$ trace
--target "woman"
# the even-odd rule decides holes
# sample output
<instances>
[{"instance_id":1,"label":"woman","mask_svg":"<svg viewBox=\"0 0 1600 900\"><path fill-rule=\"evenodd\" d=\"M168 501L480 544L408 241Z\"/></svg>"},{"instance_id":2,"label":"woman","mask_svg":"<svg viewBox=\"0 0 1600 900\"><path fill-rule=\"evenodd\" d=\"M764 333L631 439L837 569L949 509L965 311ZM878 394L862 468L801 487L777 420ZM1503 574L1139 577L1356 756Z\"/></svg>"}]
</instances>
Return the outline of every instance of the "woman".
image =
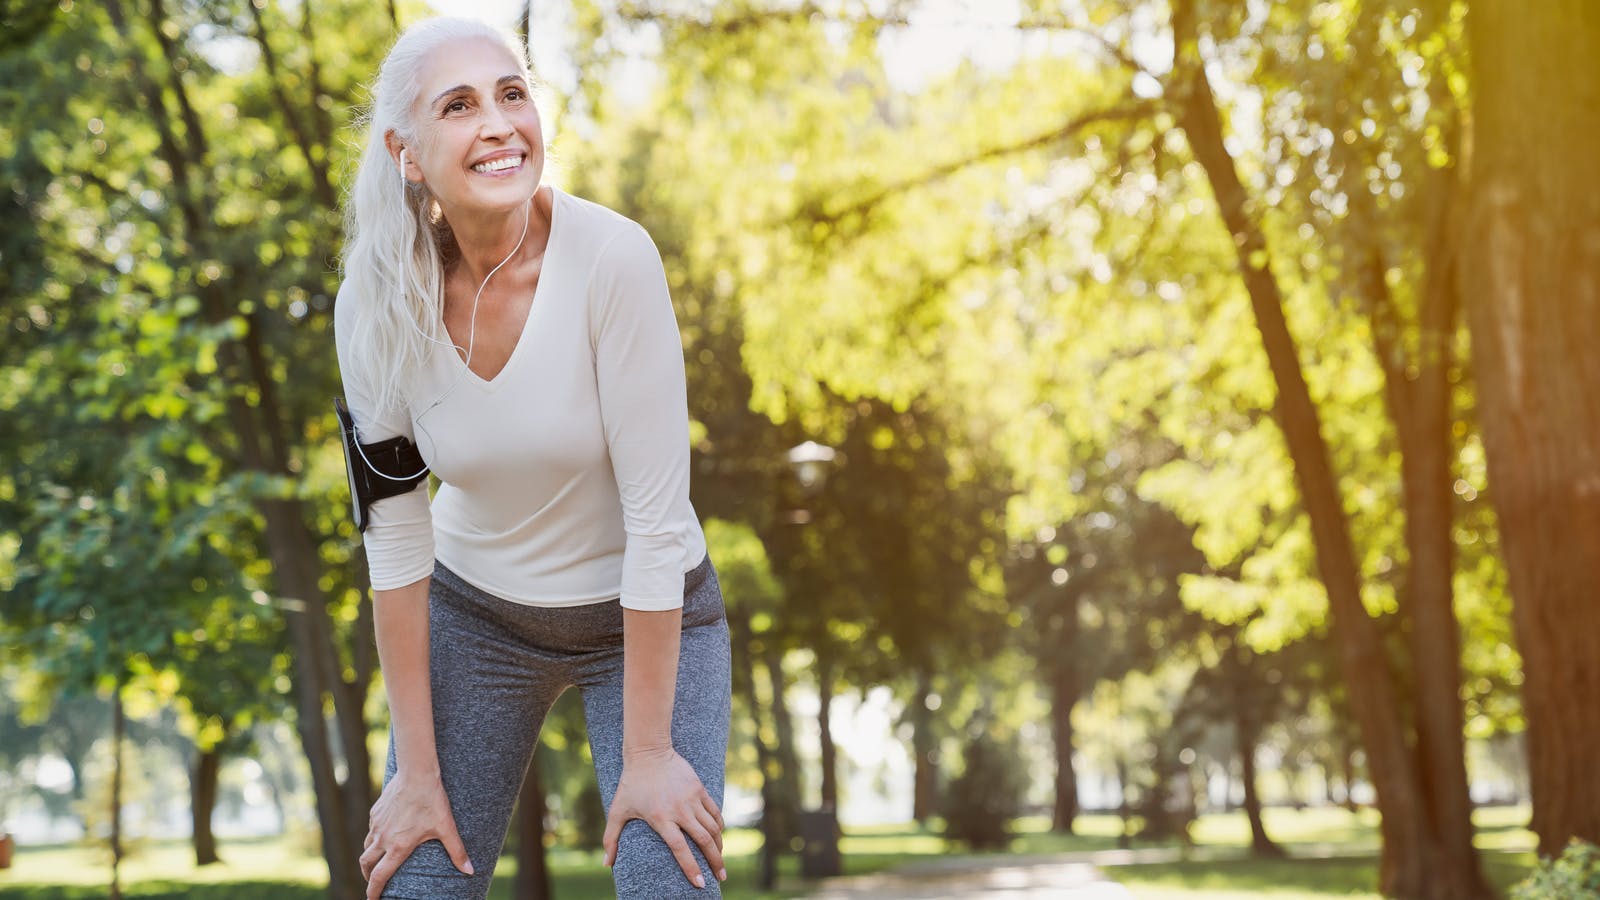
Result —
<instances>
[{"instance_id":1,"label":"woman","mask_svg":"<svg viewBox=\"0 0 1600 900\"><path fill-rule=\"evenodd\" d=\"M361 865L370 898L484 898L544 715L567 686L580 688L607 821L604 843L619 897L720 897L723 781L730 699L728 636L719 586L688 496L688 429L682 349L658 252L644 229L614 212L541 184L545 150L525 57L515 39L481 22L441 17L409 27L389 52L375 86L367 142L348 205L344 274L335 313L336 340L347 399L361 442L410 438L441 483L430 506L426 485L373 503L364 540L374 588L375 630L392 722L383 792L373 807Z\"/></svg>"}]
</instances>

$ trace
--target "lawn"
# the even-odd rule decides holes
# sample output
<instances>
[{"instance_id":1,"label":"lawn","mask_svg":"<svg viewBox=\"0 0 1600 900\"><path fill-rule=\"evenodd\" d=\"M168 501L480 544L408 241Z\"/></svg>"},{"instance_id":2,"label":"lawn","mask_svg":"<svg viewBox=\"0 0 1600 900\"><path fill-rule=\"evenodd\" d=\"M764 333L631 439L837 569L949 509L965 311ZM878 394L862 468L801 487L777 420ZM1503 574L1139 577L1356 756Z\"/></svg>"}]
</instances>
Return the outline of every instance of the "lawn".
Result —
<instances>
[{"instance_id":1,"label":"lawn","mask_svg":"<svg viewBox=\"0 0 1600 900\"><path fill-rule=\"evenodd\" d=\"M976 863L1084 854L1102 867L1106 877L1126 885L1139 900L1218 900L1241 897L1263 900L1339 897L1376 897L1376 815L1370 811L1268 809L1266 829L1294 858L1264 861L1247 858L1248 826L1242 814L1206 815L1193 827L1194 846L1185 850L1172 842L1131 842L1134 862L1105 854L1118 848L1119 821L1109 816L1082 816L1075 835L1051 834L1044 819L1021 819L1016 825L1018 835L1008 854L962 854ZM153 842L140 845L122 867L126 897L144 900L320 900L326 871L320 859L292 839L225 840L220 849L225 863L196 870L186 842ZM72 845L19 848L12 869L0 871L0 900L87 900L104 897L108 866L103 851ZM852 828L841 843L847 875L864 874L956 854L932 831L912 826ZM1477 812L1478 838L1490 879L1503 889L1520 880L1533 864L1534 836L1526 830L1527 808L1494 808ZM728 896L764 900L803 896L805 889L792 854L782 862L780 892L764 894L753 889L759 835L744 828L727 833ZM613 897L610 878L598 854L555 848L549 854L556 894L563 900ZM516 861L506 858L500 863L490 898L508 900Z\"/></svg>"}]
</instances>

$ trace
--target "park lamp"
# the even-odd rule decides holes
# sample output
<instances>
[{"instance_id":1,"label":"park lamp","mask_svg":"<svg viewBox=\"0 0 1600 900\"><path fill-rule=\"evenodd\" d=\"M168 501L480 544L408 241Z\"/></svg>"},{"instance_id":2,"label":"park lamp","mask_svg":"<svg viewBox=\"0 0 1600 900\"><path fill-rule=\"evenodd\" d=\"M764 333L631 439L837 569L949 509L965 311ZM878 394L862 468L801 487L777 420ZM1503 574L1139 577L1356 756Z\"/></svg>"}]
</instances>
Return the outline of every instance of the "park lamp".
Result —
<instances>
[{"instance_id":1,"label":"park lamp","mask_svg":"<svg viewBox=\"0 0 1600 900\"><path fill-rule=\"evenodd\" d=\"M833 448L809 440L790 449L787 453L787 458L804 492L810 494L820 489L825 481L830 466L837 454Z\"/></svg>"}]
</instances>

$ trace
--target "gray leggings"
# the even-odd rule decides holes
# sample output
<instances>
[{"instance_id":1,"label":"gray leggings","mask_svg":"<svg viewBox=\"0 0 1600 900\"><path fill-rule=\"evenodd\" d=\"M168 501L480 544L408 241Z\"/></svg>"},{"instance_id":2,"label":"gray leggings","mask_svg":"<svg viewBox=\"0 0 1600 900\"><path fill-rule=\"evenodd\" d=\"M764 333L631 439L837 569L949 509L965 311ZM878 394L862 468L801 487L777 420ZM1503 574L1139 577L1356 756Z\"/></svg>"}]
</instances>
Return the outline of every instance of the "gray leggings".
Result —
<instances>
[{"instance_id":1,"label":"gray leggings","mask_svg":"<svg viewBox=\"0 0 1600 900\"><path fill-rule=\"evenodd\" d=\"M510 602L477 589L437 562L430 591L430 667L436 744L443 783L459 831L476 873L470 877L456 868L437 839L418 846L389 881L382 897L412 900L481 900L485 897L505 839L512 810L547 711L570 685L581 690L592 754L604 807L608 813L620 778L623 731L623 610L616 600L574 607L546 608ZM680 659L672 721L672 742L720 807L724 798L724 772L731 704L729 635L718 581L709 556L686 575ZM663 839L643 820L633 819L622 830L613 876L619 898L721 897L718 880L693 840L688 840L707 884L703 890L692 886ZM396 770L392 728L384 784Z\"/></svg>"}]
</instances>

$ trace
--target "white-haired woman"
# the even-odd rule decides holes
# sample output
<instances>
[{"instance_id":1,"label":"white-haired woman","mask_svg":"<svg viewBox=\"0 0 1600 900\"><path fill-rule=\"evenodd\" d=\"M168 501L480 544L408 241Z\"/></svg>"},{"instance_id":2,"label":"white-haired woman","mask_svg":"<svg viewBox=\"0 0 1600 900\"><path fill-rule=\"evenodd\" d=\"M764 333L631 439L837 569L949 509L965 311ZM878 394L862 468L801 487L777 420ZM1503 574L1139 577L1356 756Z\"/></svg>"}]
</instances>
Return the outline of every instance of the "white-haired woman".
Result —
<instances>
[{"instance_id":1,"label":"white-haired woman","mask_svg":"<svg viewBox=\"0 0 1600 900\"><path fill-rule=\"evenodd\" d=\"M682 349L659 253L639 224L541 183L545 148L524 51L508 34L477 21L441 17L409 27L385 58L374 90L367 143L347 206L343 280L335 310L336 342L348 404L361 442L412 440L441 485L430 503L426 485L372 503L364 538L375 597L375 631L392 721L384 788L373 809L361 865L370 898L484 898L545 713L567 687L580 688L607 822L603 844L620 897L720 896L723 779L730 705L728 635L718 583L689 496L689 440Z\"/></svg>"}]
</instances>

